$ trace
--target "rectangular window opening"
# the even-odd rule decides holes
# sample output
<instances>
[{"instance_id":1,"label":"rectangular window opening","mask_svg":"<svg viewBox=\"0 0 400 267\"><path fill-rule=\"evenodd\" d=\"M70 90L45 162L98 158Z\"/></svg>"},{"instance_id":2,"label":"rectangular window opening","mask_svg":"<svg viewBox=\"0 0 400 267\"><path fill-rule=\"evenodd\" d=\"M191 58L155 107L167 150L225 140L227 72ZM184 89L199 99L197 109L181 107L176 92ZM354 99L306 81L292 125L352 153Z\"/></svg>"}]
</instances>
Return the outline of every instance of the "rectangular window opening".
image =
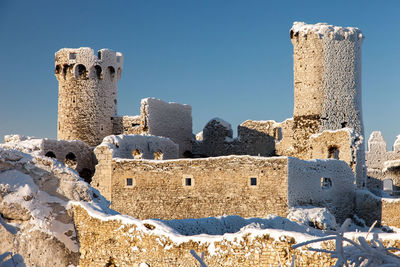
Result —
<instances>
[{"instance_id":1,"label":"rectangular window opening","mask_svg":"<svg viewBox=\"0 0 400 267\"><path fill-rule=\"evenodd\" d=\"M185 186L192 186L192 178L185 178Z\"/></svg>"},{"instance_id":2,"label":"rectangular window opening","mask_svg":"<svg viewBox=\"0 0 400 267\"><path fill-rule=\"evenodd\" d=\"M250 185L253 186L257 186L257 178L255 177L251 177L250 180Z\"/></svg>"},{"instance_id":3,"label":"rectangular window opening","mask_svg":"<svg viewBox=\"0 0 400 267\"><path fill-rule=\"evenodd\" d=\"M133 178L126 178L126 186L133 186Z\"/></svg>"},{"instance_id":4,"label":"rectangular window opening","mask_svg":"<svg viewBox=\"0 0 400 267\"><path fill-rule=\"evenodd\" d=\"M75 53L70 53L69 55L69 59L76 59L76 55L78 54Z\"/></svg>"}]
</instances>

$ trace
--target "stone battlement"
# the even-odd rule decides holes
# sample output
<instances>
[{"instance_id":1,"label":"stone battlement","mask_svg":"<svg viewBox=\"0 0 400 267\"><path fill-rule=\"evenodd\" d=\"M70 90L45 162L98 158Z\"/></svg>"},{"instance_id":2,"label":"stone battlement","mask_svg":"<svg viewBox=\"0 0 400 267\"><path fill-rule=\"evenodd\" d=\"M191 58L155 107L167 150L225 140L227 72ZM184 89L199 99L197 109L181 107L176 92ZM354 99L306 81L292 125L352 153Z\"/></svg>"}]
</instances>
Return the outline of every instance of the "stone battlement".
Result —
<instances>
[{"instance_id":1,"label":"stone battlement","mask_svg":"<svg viewBox=\"0 0 400 267\"><path fill-rule=\"evenodd\" d=\"M123 57L122 53L113 51L108 49L102 49L98 51L98 55L95 55L93 49L86 47L79 48L65 48L61 49L55 53L55 72L57 79L64 77L69 73L74 75L77 78L98 78L99 80L111 78L112 79L116 77L119 81L122 73L123 61ZM107 75L103 74L107 71Z\"/></svg>"},{"instance_id":2,"label":"stone battlement","mask_svg":"<svg viewBox=\"0 0 400 267\"><path fill-rule=\"evenodd\" d=\"M305 37L315 34L319 39L323 39L328 38L332 40L343 40L343 39L355 41L361 41L365 38L363 34L360 29L353 27L344 27L329 25L327 23L307 24L303 22L294 22L290 32L291 39L301 37Z\"/></svg>"}]
</instances>

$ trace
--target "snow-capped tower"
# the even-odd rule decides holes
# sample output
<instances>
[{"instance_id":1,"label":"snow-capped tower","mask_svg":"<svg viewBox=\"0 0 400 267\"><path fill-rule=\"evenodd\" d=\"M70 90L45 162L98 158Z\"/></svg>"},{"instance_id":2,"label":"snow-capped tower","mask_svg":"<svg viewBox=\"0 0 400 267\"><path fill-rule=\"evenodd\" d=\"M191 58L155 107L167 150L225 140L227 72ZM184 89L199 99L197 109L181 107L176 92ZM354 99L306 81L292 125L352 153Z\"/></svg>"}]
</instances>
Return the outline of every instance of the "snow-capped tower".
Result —
<instances>
[{"instance_id":1,"label":"snow-capped tower","mask_svg":"<svg viewBox=\"0 0 400 267\"><path fill-rule=\"evenodd\" d=\"M317 133L327 130L335 130L348 127L354 129L354 133L359 137L359 142L363 142L364 133L362 115L361 82L361 48L364 37L362 33L358 28L333 26L322 23L311 25L296 21L290 31L290 35L294 50L294 111L293 115L295 124L310 128L309 134ZM361 186L362 180L365 175L364 165L364 145L359 145L358 158L360 168L357 172L357 183Z\"/></svg>"},{"instance_id":2,"label":"snow-capped tower","mask_svg":"<svg viewBox=\"0 0 400 267\"><path fill-rule=\"evenodd\" d=\"M99 145L104 137L113 134L113 130L112 117L116 115L117 111L117 85L122 73L123 57L121 53L105 49L99 50L97 57L94 53L93 49L84 47L82 48L72 49L66 48L59 50L55 55L55 74L59 82L58 121L58 128L57 135L58 139L69 140L81 140L92 146Z\"/></svg>"}]
</instances>

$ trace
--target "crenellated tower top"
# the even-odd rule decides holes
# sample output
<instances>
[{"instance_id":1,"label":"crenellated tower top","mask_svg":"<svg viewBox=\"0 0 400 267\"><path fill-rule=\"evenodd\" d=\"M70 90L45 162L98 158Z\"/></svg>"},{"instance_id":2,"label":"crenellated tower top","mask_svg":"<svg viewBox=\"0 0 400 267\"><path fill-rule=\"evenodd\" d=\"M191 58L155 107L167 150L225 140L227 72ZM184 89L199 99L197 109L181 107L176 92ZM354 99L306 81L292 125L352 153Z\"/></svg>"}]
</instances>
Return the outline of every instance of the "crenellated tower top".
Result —
<instances>
[{"instance_id":1,"label":"crenellated tower top","mask_svg":"<svg viewBox=\"0 0 400 267\"><path fill-rule=\"evenodd\" d=\"M118 81L121 77L123 65L123 57L122 53L113 51L108 49L100 49L95 56L93 49L86 47L82 47L80 48L65 48L61 49L55 53L55 72L57 79L64 78L69 74L73 74L76 78L107 79ZM107 72L109 76L104 75Z\"/></svg>"},{"instance_id":2,"label":"crenellated tower top","mask_svg":"<svg viewBox=\"0 0 400 267\"><path fill-rule=\"evenodd\" d=\"M364 39L364 35L362 34L361 30L355 27L345 27L329 25L327 23L307 24L303 22L294 22L292 27L290 31L291 39L295 37L306 37L310 34L315 34L319 39L326 38L337 40L348 39L356 41L361 41Z\"/></svg>"}]
</instances>

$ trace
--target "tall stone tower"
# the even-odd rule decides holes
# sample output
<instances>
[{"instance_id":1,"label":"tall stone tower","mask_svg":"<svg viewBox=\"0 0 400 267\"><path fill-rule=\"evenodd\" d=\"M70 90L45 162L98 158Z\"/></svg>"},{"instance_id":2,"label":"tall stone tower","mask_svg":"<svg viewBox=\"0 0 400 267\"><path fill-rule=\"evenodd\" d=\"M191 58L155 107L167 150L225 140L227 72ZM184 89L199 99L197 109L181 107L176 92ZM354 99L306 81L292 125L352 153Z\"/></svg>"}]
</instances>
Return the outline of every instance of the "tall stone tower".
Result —
<instances>
[{"instance_id":1,"label":"tall stone tower","mask_svg":"<svg viewBox=\"0 0 400 267\"><path fill-rule=\"evenodd\" d=\"M92 146L99 145L105 136L113 134L113 130L112 117L116 115L117 111L117 85L122 73L123 57L121 53L105 49L99 50L97 57L94 53L93 49L84 47L82 48L72 49L66 48L59 50L55 55L55 74L59 83L58 120L58 128L57 135L58 139L69 140L81 140Z\"/></svg>"},{"instance_id":2,"label":"tall stone tower","mask_svg":"<svg viewBox=\"0 0 400 267\"><path fill-rule=\"evenodd\" d=\"M310 135L327 130L335 130L348 127L353 128L358 143L364 141L364 133L362 115L361 86L361 48L364 38L361 31L357 28L332 26L324 23L309 25L302 22L295 22L290 32L290 36L294 49L294 111L293 116L294 124L298 129L297 135L302 135L301 140L307 140ZM360 179L365 176L364 145L358 145L357 158L358 164L357 177L357 183L362 183Z\"/></svg>"}]
</instances>

